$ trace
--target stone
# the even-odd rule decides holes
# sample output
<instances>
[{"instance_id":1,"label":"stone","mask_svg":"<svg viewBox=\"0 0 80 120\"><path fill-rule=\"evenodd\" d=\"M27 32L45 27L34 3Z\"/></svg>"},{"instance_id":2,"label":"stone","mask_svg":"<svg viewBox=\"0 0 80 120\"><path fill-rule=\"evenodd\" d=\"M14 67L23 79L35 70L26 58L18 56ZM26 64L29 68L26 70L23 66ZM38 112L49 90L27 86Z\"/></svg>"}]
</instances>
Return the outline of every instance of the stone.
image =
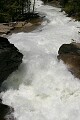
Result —
<instances>
[{"instance_id":1,"label":"stone","mask_svg":"<svg viewBox=\"0 0 80 120\"><path fill-rule=\"evenodd\" d=\"M10 107L7 105L2 104L1 99L0 101L0 120L15 120L15 119L12 113L14 112L14 109L11 107Z\"/></svg>"},{"instance_id":2,"label":"stone","mask_svg":"<svg viewBox=\"0 0 80 120\"><path fill-rule=\"evenodd\" d=\"M58 55L59 53L58 57L59 61L60 59L64 61L64 62L67 66L69 70L69 72L70 70L73 75L74 73L74 76L80 79L80 43L73 43L75 42L68 44L64 44L59 48Z\"/></svg>"},{"instance_id":3,"label":"stone","mask_svg":"<svg viewBox=\"0 0 80 120\"><path fill-rule=\"evenodd\" d=\"M20 22L22 21L18 22L17 22L14 27L17 28L22 28L25 24L27 22L24 21Z\"/></svg>"},{"instance_id":4,"label":"stone","mask_svg":"<svg viewBox=\"0 0 80 120\"><path fill-rule=\"evenodd\" d=\"M33 24L29 22L25 24L24 27L31 27Z\"/></svg>"},{"instance_id":5,"label":"stone","mask_svg":"<svg viewBox=\"0 0 80 120\"><path fill-rule=\"evenodd\" d=\"M8 25L2 24L1 22L0 27L0 34L7 34L13 29L15 28Z\"/></svg>"},{"instance_id":6,"label":"stone","mask_svg":"<svg viewBox=\"0 0 80 120\"><path fill-rule=\"evenodd\" d=\"M8 40L7 38L0 37L0 85L1 87L1 83L6 79L7 79L7 78L13 71L17 70L19 66L22 62L23 54L22 56L22 52L21 54L18 49L13 45L15 44L11 44Z\"/></svg>"},{"instance_id":7,"label":"stone","mask_svg":"<svg viewBox=\"0 0 80 120\"><path fill-rule=\"evenodd\" d=\"M58 54L69 54L67 53L72 54L74 54L79 55L80 53L79 54L80 49L78 45L77 44L79 43L71 43L69 44L63 44L59 49Z\"/></svg>"}]
</instances>

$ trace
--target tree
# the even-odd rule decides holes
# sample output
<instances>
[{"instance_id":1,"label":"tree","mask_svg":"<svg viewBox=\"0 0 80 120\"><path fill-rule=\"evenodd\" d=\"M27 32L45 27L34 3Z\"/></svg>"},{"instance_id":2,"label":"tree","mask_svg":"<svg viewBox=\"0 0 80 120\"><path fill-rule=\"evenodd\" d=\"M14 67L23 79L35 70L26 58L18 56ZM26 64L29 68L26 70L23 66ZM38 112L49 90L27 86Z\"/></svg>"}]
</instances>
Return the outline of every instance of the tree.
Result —
<instances>
[{"instance_id":1,"label":"tree","mask_svg":"<svg viewBox=\"0 0 80 120\"><path fill-rule=\"evenodd\" d=\"M23 13L30 12L31 0L0 0L0 22L4 21L3 22L13 21L17 18L21 16L21 17L25 14Z\"/></svg>"},{"instance_id":2,"label":"tree","mask_svg":"<svg viewBox=\"0 0 80 120\"><path fill-rule=\"evenodd\" d=\"M34 0L33 7L33 13L35 9L35 0Z\"/></svg>"}]
</instances>

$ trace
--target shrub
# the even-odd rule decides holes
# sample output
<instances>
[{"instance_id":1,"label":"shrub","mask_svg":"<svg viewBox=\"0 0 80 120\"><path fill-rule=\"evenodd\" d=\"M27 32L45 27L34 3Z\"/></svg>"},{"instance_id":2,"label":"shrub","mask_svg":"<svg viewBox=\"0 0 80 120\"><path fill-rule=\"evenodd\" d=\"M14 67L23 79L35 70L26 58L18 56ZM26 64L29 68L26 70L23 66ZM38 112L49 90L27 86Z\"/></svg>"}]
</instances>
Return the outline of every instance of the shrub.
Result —
<instances>
[{"instance_id":1,"label":"shrub","mask_svg":"<svg viewBox=\"0 0 80 120\"><path fill-rule=\"evenodd\" d=\"M0 13L0 21L1 23L5 22L9 22L10 20L11 19L9 14L5 13Z\"/></svg>"},{"instance_id":2,"label":"shrub","mask_svg":"<svg viewBox=\"0 0 80 120\"><path fill-rule=\"evenodd\" d=\"M71 5L72 4L68 4L64 6L66 7L64 9L66 13L70 16L74 14L74 5L73 4Z\"/></svg>"}]
</instances>

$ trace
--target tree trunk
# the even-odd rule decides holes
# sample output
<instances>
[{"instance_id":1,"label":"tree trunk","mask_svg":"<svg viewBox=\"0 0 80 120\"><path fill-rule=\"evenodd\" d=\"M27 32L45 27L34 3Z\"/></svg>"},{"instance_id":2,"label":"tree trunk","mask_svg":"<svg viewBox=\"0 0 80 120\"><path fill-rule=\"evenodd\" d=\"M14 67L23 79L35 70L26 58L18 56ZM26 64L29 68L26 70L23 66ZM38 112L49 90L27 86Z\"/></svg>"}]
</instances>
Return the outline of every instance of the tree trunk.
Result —
<instances>
[{"instance_id":1,"label":"tree trunk","mask_svg":"<svg viewBox=\"0 0 80 120\"><path fill-rule=\"evenodd\" d=\"M35 9L35 0L34 0L33 7L33 13Z\"/></svg>"}]
</instances>

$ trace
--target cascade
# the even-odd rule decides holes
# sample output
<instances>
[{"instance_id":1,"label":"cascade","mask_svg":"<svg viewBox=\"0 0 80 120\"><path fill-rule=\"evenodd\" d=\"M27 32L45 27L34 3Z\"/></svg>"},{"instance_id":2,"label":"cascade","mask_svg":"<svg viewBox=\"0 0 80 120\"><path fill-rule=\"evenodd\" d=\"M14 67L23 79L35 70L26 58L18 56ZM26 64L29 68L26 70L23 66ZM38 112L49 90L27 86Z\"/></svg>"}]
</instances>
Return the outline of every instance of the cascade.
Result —
<instances>
[{"instance_id":1,"label":"cascade","mask_svg":"<svg viewBox=\"0 0 80 120\"><path fill-rule=\"evenodd\" d=\"M36 6L36 11L45 13L46 15L46 19L50 20L49 21L48 23L44 22L39 28L31 32L27 33L22 32L10 35L8 38L11 43L15 44L15 45L23 54L24 55L23 62L17 71L13 73L9 76L7 80L4 81L3 86L5 87L6 91L1 93L1 96L4 104L8 105L14 108L14 113L13 113L16 120L76 120L74 119L80 120L80 81L79 79L74 77L68 70L65 64L61 61L60 62L57 60L58 50L61 45L65 43L70 43L72 38L73 39L77 41L75 42L80 42L80 37L78 33L80 25L80 22L75 21L71 18L67 17L66 16L64 12L60 12L61 9L47 5L43 5L41 1L39 0L38 0Z\"/></svg>"}]
</instances>

